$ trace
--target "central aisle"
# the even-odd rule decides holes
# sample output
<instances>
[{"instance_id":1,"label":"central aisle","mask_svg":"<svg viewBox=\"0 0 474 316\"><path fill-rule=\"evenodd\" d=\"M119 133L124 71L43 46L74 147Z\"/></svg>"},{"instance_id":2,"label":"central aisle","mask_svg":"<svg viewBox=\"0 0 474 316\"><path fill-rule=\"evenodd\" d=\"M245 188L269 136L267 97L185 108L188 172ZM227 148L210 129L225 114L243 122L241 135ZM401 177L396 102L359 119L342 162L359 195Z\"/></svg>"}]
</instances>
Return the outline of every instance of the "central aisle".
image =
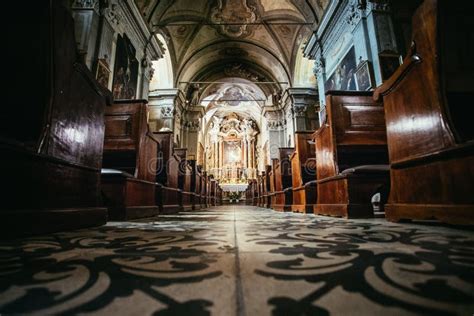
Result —
<instances>
[{"instance_id":1,"label":"central aisle","mask_svg":"<svg viewBox=\"0 0 474 316\"><path fill-rule=\"evenodd\" d=\"M350 220L289 213L279 213L249 206L223 206L204 211L189 212L176 215L162 215L153 220L111 223L103 227L0 243L0 314L36 312L45 315L64 313L73 314L90 312L103 315L270 315L356 315L471 314L474 310L474 236L472 232L436 226L423 226L389 223L383 220Z\"/></svg>"}]
</instances>

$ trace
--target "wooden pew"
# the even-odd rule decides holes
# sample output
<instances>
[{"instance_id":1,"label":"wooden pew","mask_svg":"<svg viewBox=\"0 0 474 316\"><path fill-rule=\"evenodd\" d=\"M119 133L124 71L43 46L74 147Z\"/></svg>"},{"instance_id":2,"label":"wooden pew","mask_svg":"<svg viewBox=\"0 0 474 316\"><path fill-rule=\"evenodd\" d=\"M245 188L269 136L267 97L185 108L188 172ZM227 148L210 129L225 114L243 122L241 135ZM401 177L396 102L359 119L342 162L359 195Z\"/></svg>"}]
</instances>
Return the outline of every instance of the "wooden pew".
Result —
<instances>
[{"instance_id":1,"label":"wooden pew","mask_svg":"<svg viewBox=\"0 0 474 316\"><path fill-rule=\"evenodd\" d=\"M8 79L3 91L2 127L0 133L0 151L2 158L0 169L3 185L0 212L0 236L8 237L49 232L101 225L106 222L107 210L100 205L100 173L104 130L103 115L109 96L99 85L78 55L74 33L74 23L70 13L59 1L31 1L25 11L25 3L15 1L4 3L3 12L24 12L24 18L9 21L9 30L3 35L3 44L7 46L4 70Z\"/></svg>"},{"instance_id":2,"label":"wooden pew","mask_svg":"<svg viewBox=\"0 0 474 316\"><path fill-rule=\"evenodd\" d=\"M106 108L105 117L105 129L104 148L101 181L101 187L104 203L108 208L109 220L124 220L154 216L160 211L155 202L155 177L157 161L157 152L158 144L149 131L147 121L147 106L145 100L121 100Z\"/></svg>"},{"instance_id":3,"label":"wooden pew","mask_svg":"<svg viewBox=\"0 0 474 316\"><path fill-rule=\"evenodd\" d=\"M188 160L188 162L191 172L191 185L190 189L192 193L191 198L192 210L198 210L201 208L200 199L200 194L201 190L200 185L200 179L201 175L200 174L199 167L197 164L196 160Z\"/></svg>"},{"instance_id":4,"label":"wooden pew","mask_svg":"<svg viewBox=\"0 0 474 316\"><path fill-rule=\"evenodd\" d=\"M403 64L392 77L376 90L374 98L384 102L390 158L391 190L389 200L386 206L386 218L392 221L404 219L437 219L450 224L474 225L474 125L467 109L474 99L474 68L472 54L473 29L470 22L473 6L472 1L458 1L454 4L447 1L425 0L413 17L413 45Z\"/></svg>"},{"instance_id":5,"label":"wooden pew","mask_svg":"<svg viewBox=\"0 0 474 316\"><path fill-rule=\"evenodd\" d=\"M178 178L178 187L181 191L183 211L189 211L193 209L192 202L193 198L193 194L191 186L192 177L193 171L187 160L187 148L175 148L174 153L179 157Z\"/></svg>"},{"instance_id":6,"label":"wooden pew","mask_svg":"<svg viewBox=\"0 0 474 316\"><path fill-rule=\"evenodd\" d=\"M389 186L388 160L384 114L382 103L373 101L371 92L331 91L327 93L326 104L327 118L313 136L316 144L317 204L314 208L316 214L340 216L348 218L365 217L373 217L373 209L371 203L371 197L377 192L385 192L385 188Z\"/></svg>"},{"instance_id":7,"label":"wooden pew","mask_svg":"<svg viewBox=\"0 0 474 316\"><path fill-rule=\"evenodd\" d=\"M156 182L161 185L162 209L164 213L175 213L183 211L182 194L182 190L180 189L179 170L181 162L181 158L174 152L173 137L173 132L164 131L162 132L154 132L153 135L159 144L157 169L156 176Z\"/></svg>"},{"instance_id":8,"label":"wooden pew","mask_svg":"<svg viewBox=\"0 0 474 316\"><path fill-rule=\"evenodd\" d=\"M264 203L262 207L266 208L270 208L271 202L271 189L270 185L271 177L270 173L271 171L271 166L267 165L265 168L264 189Z\"/></svg>"},{"instance_id":9,"label":"wooden pew","mask_svg":"<svg viewBox=\"0 0 474 316\"><path fill-rule=\"evenodd\" d=\"M259 197L258 174L256 179L254 179L253 196L253 206L258 206L259 202Z\"/></svg>"},{"instance_id":10,"label":"wooden pew","mask_svg":"<svg viewBox=\"0 0 474 316\"><path fill-rule=\"evenodd\" d=\"M257 190L258 194L257 205L259 207L263 207L263 177L264 177L263 173L259 175L257 175Z\"/></svg>"},{"instance_id":11,"label":"wooden pew","mask_svg":"<svg viewBox=\"0 0 474 316\"><path fill-rule=\"evenodd\" d=\"M216 206L216 197L217 185L217 181L215 180L213 175L210 176L209 185L209 195L210 203L209 201L210 206Z\"/></svg>"},{"instance_id":12,"label":"wooden pew","mask_svg":"<svg viewBox=\"0 0 474 316\"><path fill-rule=\"evenodd\" d=\"M284 147L286 148L279 148L279 158L274 168L275 176L275 193L276 197L274 206L273 206L276 211L291 211L292 207L292 199L293 195L292 190L292 176L291 163L289 158L293 152L295 148Z\"/></svg>"},{"instance_id":13,"label":"wooden pew","mask_svg":"<svg viewBox=\"0 0 474 316\"><path fill-rule=\"evenodd\" d=\"M221 187L220 188L219 183L217 180L217 186L216 203L218 205L223 205L223 191Z\"/></svg>"},{"instance_id":14,"label":"wooden pew","mask_svg":"<svg viewBox=\"0 0 474 316\"><path fill-rule=\"evenodd\" d=\"M204 177L203 174L202 167L201 165L197 165L198 183L198 185L196 189L198 196L198 201L199 207L200 209L204 209L206 208L205 201L203 194Z\"/></svg>"},{"instance_id":15,"label":"wooden pew","mask_svg":"<svg viewBox=\"0 0 474 316\"><path fill-rule=\"evenodd\" d=\"M246 205L252 205L253 195L253 184L252 180L249 180L248 186L246 192Z\"/></svg>"},{"instance_id":16,"label":"wooden pew","mask_svg":"<svg viewBox=\"0 0 474 316\"><path fill-rule=\"evenodd\" d=\"M202 175L201 182L202 183L201 190L201 207L203 208L207 208L209 207L208 200L208 178L207 173L206 171L202 171Z\"/></svg>"},{"instance_id":17,"label":"wooden pew","mask_svg":"<svg viewBox=\"0 0 474 316\"><path fill-rule=\"evenodd\" d=\"M270 208L272 208L273 209L276 203L276 184L275 169L278 164L278 159L274 158L272 158L272 167L270 175Z\"/></svg>"},{"instance_id":18,"label":"wooden pew","mask_svg":"<svg viewBox=\"0 0 474 316\"><path fill-rule=\"evenodd\" d=\"M292 168L292 186L293 195L292 212L313 213L314 207L317 201L316 180L316 171L315 148L311 141L312 141L312 132L296 132L294 137L295 141L295 150L290 157Z\"/></svg>"},{"instance_id":19,"label":"wooden pew","mask_svg":"<svg viewBox=\"0 0 474 316\"><path fill-rule=\"evenodd\" d=\"M252 180L249 180L249 185L247 189L247 205L254 205L255 191L255 185L256 183L254 179L250 179Z\"/></svg>"}]
</instances>

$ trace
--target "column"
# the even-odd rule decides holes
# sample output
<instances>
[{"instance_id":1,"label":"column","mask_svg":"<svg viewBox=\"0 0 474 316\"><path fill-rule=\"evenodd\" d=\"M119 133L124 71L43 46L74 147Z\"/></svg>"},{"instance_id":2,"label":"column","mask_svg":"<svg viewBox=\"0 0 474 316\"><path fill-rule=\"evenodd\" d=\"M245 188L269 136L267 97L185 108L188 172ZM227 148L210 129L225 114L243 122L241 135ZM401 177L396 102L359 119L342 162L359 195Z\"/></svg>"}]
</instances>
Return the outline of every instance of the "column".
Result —
<instances>
[{"instance_id":1,"label":"column","mask_svg":"<svg viewBox=\"0 0 474 316\"><path fill-rule=\"evenodd\" d=\"M318 105L319 105L318 98L318 91L314 88L289 88L288 93L291 100L291 108L293 113L294 125L294 132L303 131L308 131L313 130L312 125L317 125L319 128L319 122L314 123L310 121L313 120L319 121L316 117L316 111L319 110Z\"/></svg>"},{"instance_id":2,"label":"column","mask_svg":"<svg viewBox=\"0 0 474 316\"><path fill-rule=\"evenodd\" d=\"M389 4L386 2L376 3L369 2L366 7L367 23L368 36L370 41L370 49L372 56L376 86L380 85L387 78L383 78L382 73L382 68L383 60L380 60L380 53L390 53L396 56L399 54L393 25L391 15Z\"/></svg>"},{"instance_id":3,"label":"column","mask_svg":"<svg viewBox=\"0 0 474 316\"><path fill-rule=\"evenodd\" d=\"M220 170L219 172L221 178L222 176L223 162L224 150L223 141L221 137L219 144L220 142L220 157L219 166Z\"/></svg>"}]
</instances>

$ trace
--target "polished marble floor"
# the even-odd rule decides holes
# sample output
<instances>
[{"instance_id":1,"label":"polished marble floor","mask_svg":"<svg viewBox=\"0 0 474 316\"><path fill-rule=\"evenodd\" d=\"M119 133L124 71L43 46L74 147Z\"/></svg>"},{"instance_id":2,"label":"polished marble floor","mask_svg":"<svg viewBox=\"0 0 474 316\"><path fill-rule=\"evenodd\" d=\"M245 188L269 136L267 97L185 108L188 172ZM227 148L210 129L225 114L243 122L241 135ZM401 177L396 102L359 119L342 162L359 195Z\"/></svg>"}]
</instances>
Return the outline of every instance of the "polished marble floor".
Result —
<instances>
[{"instance_id":1,"label":"polished marble floor","mask_svg":"<svg viewBox=\"0 0 474 316\"><path fill-rule=\"evenodd\" d=\"M203 211L189 212L133 222L115 222L103 227L9 241L0 241L0 314L73 315L81 314L112 315L390 315L474 315L474 232L436 225L394 224L381 219L348 220L310 215L283 213L247 206L222 206Z\"/></svg>"}]
</instances>

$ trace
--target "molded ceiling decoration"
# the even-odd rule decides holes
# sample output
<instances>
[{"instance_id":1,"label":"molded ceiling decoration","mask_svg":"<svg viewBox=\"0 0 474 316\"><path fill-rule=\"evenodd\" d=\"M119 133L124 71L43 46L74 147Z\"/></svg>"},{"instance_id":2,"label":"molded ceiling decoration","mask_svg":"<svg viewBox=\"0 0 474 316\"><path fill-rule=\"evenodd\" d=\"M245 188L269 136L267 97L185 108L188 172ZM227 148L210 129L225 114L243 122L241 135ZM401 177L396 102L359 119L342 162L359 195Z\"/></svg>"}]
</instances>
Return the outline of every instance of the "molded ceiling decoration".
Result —
<instances>
[{"instance_id":1,"label":"molded ceiling decoration","mask_svg":"<svg viewBox=\"0 0 474 316\"><path fill-rule=\"evenodd\" d=\"M292 83L298 49L303 41L307 39L312 29L315 29L321 18L329 0L156 0L135 0L142 13L154 31L163 35L167 43L174 71L174 80L176 88L183 89L189 98L195 88L191 82L199 81L204 83L199 89L206 90L211 82L220 82L226 77L240 78L258 85L259 89L267 98L276 92L288 88Z\"/></svg>"}]
</instances>

